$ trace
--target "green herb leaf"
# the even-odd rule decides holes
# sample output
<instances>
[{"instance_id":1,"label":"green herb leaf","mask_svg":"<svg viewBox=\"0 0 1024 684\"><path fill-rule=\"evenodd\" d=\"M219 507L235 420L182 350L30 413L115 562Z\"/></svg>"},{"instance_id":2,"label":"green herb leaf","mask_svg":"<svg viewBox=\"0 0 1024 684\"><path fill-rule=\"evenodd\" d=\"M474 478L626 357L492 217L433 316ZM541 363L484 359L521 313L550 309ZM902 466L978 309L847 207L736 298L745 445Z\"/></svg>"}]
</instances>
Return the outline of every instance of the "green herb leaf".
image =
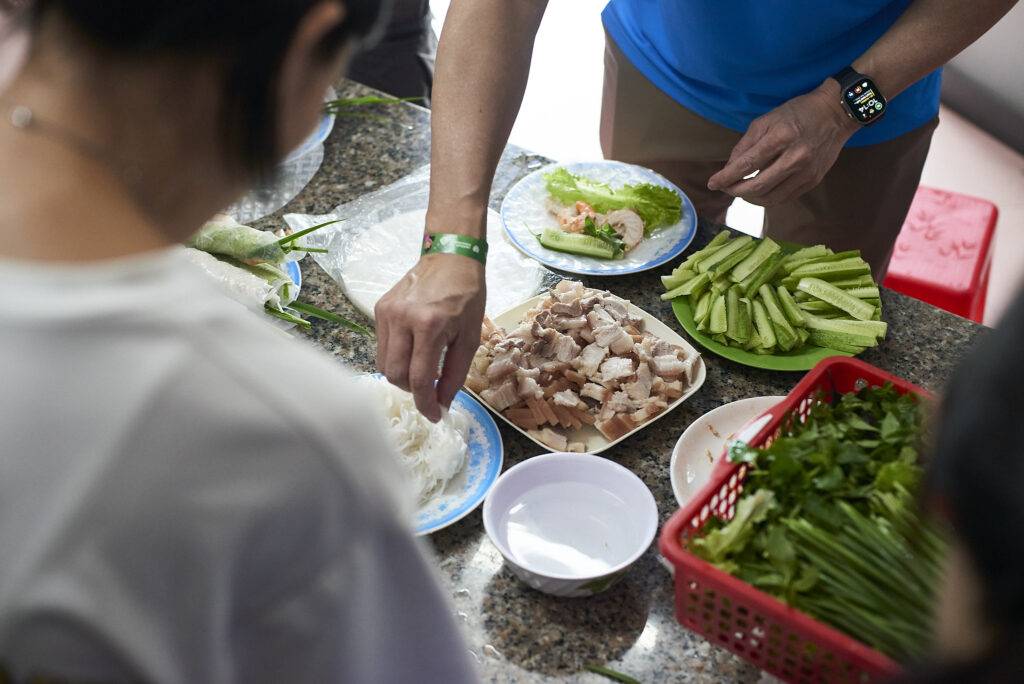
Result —
<instances>
[{"instance_id":1,"label":"green herb leaf","mask_svg":"<svg viewBox=\"0 0 1024 684\"><path fill-rule=\"evenodd\" d=\"M647 233L663 225L672 225L679 221L682 204L682 198L672 189L647 183L625 186L615 191L607 184L594 181L571 173L564 168L560 167L544 175L548 192L557 200L567 205L580 201L586 202L600 214L619 209L632 209L640 215Z\"/></svg>"}]
</instances>

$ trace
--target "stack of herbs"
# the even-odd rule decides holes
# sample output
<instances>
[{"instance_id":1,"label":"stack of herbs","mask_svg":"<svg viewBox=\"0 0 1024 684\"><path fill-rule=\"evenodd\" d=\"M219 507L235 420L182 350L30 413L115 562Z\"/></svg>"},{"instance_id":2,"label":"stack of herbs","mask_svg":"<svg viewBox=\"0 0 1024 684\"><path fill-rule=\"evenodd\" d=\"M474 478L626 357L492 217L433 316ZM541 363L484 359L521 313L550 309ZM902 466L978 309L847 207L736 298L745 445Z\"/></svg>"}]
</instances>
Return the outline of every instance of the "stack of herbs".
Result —
<instances>
[{"instance_id":1,"label":"stack of herbs","mask_svg":"<svg viewBox=\"0 0 1024 684\"><path fill-rule=\"evenodd\" d=\"M930 642L936 591L946 547L937 527L918 510L916 497L922 473L917 450L926 408L914 394L900 395L891 384L835 396L832 403L816 401L804 423L795 418L787 431L765 450L733 442L729 454L731 461L748 463L750 469L732 521L712 517L704 525L705 536L688 540L688 551L757 588L899 661L920 655Z\"/></svg>"}]
</instances>

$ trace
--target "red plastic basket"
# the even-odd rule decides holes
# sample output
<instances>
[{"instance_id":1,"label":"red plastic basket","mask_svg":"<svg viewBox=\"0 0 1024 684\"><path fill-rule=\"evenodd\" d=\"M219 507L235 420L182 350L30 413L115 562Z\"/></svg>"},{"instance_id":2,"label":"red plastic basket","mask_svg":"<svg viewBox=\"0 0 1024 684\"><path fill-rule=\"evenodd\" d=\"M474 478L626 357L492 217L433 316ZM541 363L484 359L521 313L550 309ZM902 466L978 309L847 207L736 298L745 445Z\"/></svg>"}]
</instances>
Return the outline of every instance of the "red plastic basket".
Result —
<instances>
[{"instance_id":1,"label":"red plastic basket","mask_svg":"<svg viewBox=\"0 0 1024 684\"><path fill-rule=\"evenodd\" d=\"M768 595L737 578L688 553L683 547L684 538L697 532L711 515L730 520L747 471L746 464L734 464L724 457L719 459L708 484L666 523L659 538L659 550L675 567L675 614L680 623L770 673L789 682L867 682L885 679L899 672L899 666L888 657ZM931 393L855 358L838 356L821 360L794 388L785 399L763 415L772 416L748 443L761 448L771 444L795 417L803 421L819 397L828 402L834 392L844 393L891 382L900 393L912 392L929 399Z\"/></svg>"}]
</instances>

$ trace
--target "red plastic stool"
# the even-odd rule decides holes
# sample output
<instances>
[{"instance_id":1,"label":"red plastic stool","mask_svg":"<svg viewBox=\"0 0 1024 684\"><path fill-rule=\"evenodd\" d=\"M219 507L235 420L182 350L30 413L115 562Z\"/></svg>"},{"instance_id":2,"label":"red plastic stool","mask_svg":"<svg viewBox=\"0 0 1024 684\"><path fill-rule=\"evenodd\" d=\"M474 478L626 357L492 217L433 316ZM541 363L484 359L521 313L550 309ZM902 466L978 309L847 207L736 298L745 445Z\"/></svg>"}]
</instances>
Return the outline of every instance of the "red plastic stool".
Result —
<instances>
[{"instance_id":1,"label":"red plastic stool","mask_svg":"<svg viewBox=\"0 0 1024 684\"><path fill-rule=\"evenodd\" d=\"M997 206L988 200L922 186L917 190L906 220L896 241L892 258L882 285L976 322L982 322L992 255L991 246L998 214Z\"/></svg>"}]
</instances>

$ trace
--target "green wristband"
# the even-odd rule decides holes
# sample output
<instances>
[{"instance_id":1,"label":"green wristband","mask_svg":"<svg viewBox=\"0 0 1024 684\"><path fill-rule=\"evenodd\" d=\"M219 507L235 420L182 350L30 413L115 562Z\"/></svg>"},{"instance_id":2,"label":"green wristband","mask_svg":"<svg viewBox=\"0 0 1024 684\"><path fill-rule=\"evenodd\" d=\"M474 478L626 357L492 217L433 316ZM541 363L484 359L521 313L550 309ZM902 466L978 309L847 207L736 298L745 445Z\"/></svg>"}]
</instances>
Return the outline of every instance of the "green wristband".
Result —
<instances>
[{"instance_id":1,"label":"green wristband","mask_svg":"<svg viewBox=\"0 0 1024 684\"><path fill-rule=\"evenodd\" d=\"M478 261L482 264L486 264L486 258L488 247L486 240L455 234L425 234L421 255L436 253L458 254L469 257Z\"/></svg>"}]
</instances>

